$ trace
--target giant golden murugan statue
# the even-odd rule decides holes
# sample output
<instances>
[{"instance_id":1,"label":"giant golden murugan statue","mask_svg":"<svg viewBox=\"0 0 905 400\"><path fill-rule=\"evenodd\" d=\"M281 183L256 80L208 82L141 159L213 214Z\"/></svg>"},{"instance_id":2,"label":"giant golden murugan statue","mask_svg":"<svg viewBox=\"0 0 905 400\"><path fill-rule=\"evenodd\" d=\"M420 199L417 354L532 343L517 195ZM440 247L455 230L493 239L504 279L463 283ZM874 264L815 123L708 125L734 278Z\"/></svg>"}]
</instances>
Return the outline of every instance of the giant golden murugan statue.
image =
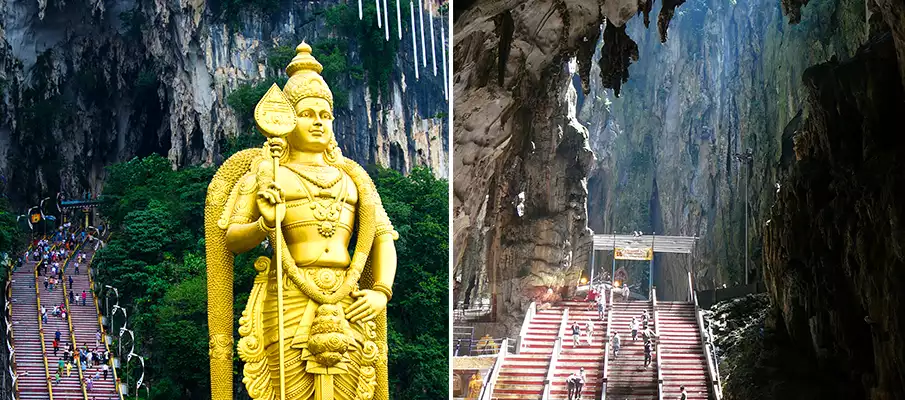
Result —
<instances>
[{"instance_id":1,"label":"giant golden murugan statue","mask_svg":"<svg viewBox=\"0 0 905 400\"><path fill-rule=\"evenodd\" d=\"M388 400L386 329L386 305L391 296L397 261L393 240L398 238L382 206L374 185L362 166L343 157L333 135L333 95L320 74L322 67L312 56L310 46L302 42L286 70L289 78L282 91L274 84L255 109L255 122L268 139L261 148L247 149L232 156L219 168L209 187L205 212L212 399L233 399L233 255L257 247L266 237L274 250L274 258L260 257L254 265L258 273L240 321L238 352L244 363L244 383L252 399ZM357 237L352 257L348 251L352 236Z\"/></svg>"}]
</instances>

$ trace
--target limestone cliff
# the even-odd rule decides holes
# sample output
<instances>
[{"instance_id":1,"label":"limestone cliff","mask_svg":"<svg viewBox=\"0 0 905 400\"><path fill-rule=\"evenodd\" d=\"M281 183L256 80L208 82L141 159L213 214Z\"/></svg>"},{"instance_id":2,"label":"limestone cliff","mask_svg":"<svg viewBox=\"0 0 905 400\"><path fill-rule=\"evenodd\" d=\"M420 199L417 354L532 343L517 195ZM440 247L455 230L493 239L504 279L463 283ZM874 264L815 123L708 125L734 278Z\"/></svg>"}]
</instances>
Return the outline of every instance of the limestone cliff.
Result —
<instances>
[{"instance_id":1,"label":"limestone cliff","mask_svg":"<svg viewBox=\"0 0 905 400\"><path fill-rule=\"evenodd\" d=\"M901 201L905 175L905 140L901 135L905 120L905 89L898 84L899 72L892 33L873 38L851 61L833 61L810 68L803 74L806 93L804 114L795 143L796 162L789 168L769 215L771 219L764 232L764 278L777 315L778 330L808 352L821 367L837 372L837 379L854 388L849 399L866 398L880 400L905 398L905 345L905 318L901 312L905 297L905 261L903 229L905 210Z\"/></svg>"},{"instance_id":2,"label":"limestone cliff","mask_svg":"<svg viewBox=\"0 0 905 400\"><path fill-rule=\"evenodd\" d=\"M561 291L578 282L579 272L587 266L591 242L587 225L587 176L594 158L588 143L588 131L577 118L578 106L583 100L588 85L594 47L606 16L607 31L616 32L646 3L634 1L538 0L525 2L509 1L480 1L457 4L454 39L455 153L453 186L454 190L455 302L471 307L482 301L495 301L498 333L511 335L520 324L528 302L550 289ZM621 82L625 75L624 49L631 49L631 39L625 38L625 46L609 49L612 82Z\"/></svg>"},{"instance_id":3,"label":"limestone cliff","mask_svg":"<svg viewBox=\"0 0 905 400\"><path fill-rule=\"evenodd\" d=\"M591 91L578 117L589 127L592 148L598 160L589 177L589 222L594 232L639 231L701 237L694 255L657 256L654 273L659 295L676 299L684 290L686 272L693 271L703 288L744 282L745 246L745 195L749 197L748 228L751 278L759 279L762 262L760 240L766 215L780 179L780 165L787 163L793 130L784 133L786 127L801 111L804 94L801 75L807 67L834 57L847 60L868 36L864 2L857 0L813 0L803 11L800 22L790 25L778 2L759 0L720 1L689 0L678 10L672 22L668 41L661 45L659 36L635 19L627 24L627 33L638 43L639 59L631 68L631 76L622 87L619 98L596 81L597 67L592 67ZM626 264L646 286L646 265ZM750 150L754 156L750 165L734 156ZM609 262L608 255L601 253L598 266Z\"/></svg>"},{"instance_id":4,"label":"limestone cliff","mask_svg":"<svg viewBox=\"0 0 905 400\"><path fill-rule=\"evenodd\" d=\"M448 34L445 14L439 14L434 3L437 76L433 75L430 34L426 34L427 67L420 66L420 79L415 78L409 7L405 6L402 42L396 34L395 1L387 2L391 10L390 44L376 57L355 33L375 28L372 2L364 21L357 21L357 3L332 0L319 2L187 0L124 0L60 1L4 0L0 2L0 84L3 95L0 129L0 187L17 205L31 204L43 195L53 195L61 189L72 196L101 189L105 165L152 153L167 155L175 167L197 164L217 164L231 139L251 131L251 126L228 103L231 94L242 87L283 75L278 50L306 41L312 44L334 42L347 68L330 83L335 93L343 91L343 101L337 101L335 128L343 153L363 164L378 163L405 172L416 166L428 166L440 177L448 171L448 103L444 96L440 24ZM327 21L341 7L350 7L356 23L341 27ZM325 63L336 54L314 54ZM428 10L424 10L424 26L429 27ZM423 63L419 36L418 63Z\"/></svg>"}]
</instances>

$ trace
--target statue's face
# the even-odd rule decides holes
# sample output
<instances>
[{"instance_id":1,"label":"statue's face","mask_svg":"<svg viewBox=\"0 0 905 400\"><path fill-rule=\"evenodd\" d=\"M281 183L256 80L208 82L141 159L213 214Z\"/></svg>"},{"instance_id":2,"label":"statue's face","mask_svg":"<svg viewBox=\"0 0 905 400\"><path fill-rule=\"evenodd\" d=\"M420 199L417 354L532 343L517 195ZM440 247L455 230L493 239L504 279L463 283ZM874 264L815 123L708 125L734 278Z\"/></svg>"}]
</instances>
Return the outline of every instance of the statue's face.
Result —
<instances>
[{"instance_id":1,"label":"statue's face","mask_svg":"<svg viewBox=\"0 0 905 400\"><path fill-rule=\"evenodd\" d=\"M303 99L296 105L297 123L296 128L293 133L289 136L288 140L291 147L306 152L321 152L327 149L328 145L333 134L333 128L332 124L334 119L330 105L326 100L318 98L309 97Z\"/></svg>"}]
</instances>

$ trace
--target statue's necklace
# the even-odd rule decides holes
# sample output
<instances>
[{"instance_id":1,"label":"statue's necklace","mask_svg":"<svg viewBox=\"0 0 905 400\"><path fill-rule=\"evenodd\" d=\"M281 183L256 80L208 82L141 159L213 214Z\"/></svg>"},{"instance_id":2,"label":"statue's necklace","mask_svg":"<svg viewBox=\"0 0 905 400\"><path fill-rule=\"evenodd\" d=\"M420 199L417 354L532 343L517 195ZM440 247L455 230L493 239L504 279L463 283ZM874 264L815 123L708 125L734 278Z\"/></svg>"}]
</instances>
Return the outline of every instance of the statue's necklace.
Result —
<instances>
[{"instance_id":1,"label":"statue's necklace","mask_svg":"<svg viewBox=\"0 0 905 400\"><path fill-rule=\"evenodd\" d=\"M338 170L334 168L326 166L298 166L289 164L285 164L286 167L313 184L323 189L329 189L335 186L342 178L342 173Z\"/></svg>"},{"instance_id":2,"label":"statue's necklace","mask_svg":"<svg viewBox=\"0 0 905 400\"><path fill-rule=\"evenodd\" d=\"M329 238L335 233L342 210L342 205L345 201L347 196L346 189L346 182L342 178L342 172L337 170L339 176L332 181L332 184L327 185L324 181L319 182L301 171L289 165L284 165L288 168L306 180L322 189L317 197L321 198L325 197L330 199L328 203L324 204L313 196L304 183L301 184L309 200L309 205L313 212L314 217L319 221L318 232L322 237ZM342 180L339 194L334 196L329 189L334 186Z\"/></svg>"}]
</instances>

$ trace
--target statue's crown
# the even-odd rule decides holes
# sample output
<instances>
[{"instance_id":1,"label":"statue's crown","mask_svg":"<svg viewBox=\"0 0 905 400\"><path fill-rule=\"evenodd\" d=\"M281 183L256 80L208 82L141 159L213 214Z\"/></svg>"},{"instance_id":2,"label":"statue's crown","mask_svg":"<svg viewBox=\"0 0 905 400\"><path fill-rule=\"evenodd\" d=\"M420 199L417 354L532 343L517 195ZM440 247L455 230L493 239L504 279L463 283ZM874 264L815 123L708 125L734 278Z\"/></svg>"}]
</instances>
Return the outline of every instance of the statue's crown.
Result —
<instances>
[{"instance_id":1,"label":"statue's crown","mask_svg":"<svg viewBox=\"0 0 905 400\"><path fill-rule=\"evenodd\" d=\"M312 49L309 45L303 42L296 47L296 55L290 62L286 69L289 79L283 89L284 92L293 106L303 99L309 97L321 98L327 100L331 108L333 107L333 97L328 85L320 74L324 67L311 55Z\"/></svg>"}]
</instances>

